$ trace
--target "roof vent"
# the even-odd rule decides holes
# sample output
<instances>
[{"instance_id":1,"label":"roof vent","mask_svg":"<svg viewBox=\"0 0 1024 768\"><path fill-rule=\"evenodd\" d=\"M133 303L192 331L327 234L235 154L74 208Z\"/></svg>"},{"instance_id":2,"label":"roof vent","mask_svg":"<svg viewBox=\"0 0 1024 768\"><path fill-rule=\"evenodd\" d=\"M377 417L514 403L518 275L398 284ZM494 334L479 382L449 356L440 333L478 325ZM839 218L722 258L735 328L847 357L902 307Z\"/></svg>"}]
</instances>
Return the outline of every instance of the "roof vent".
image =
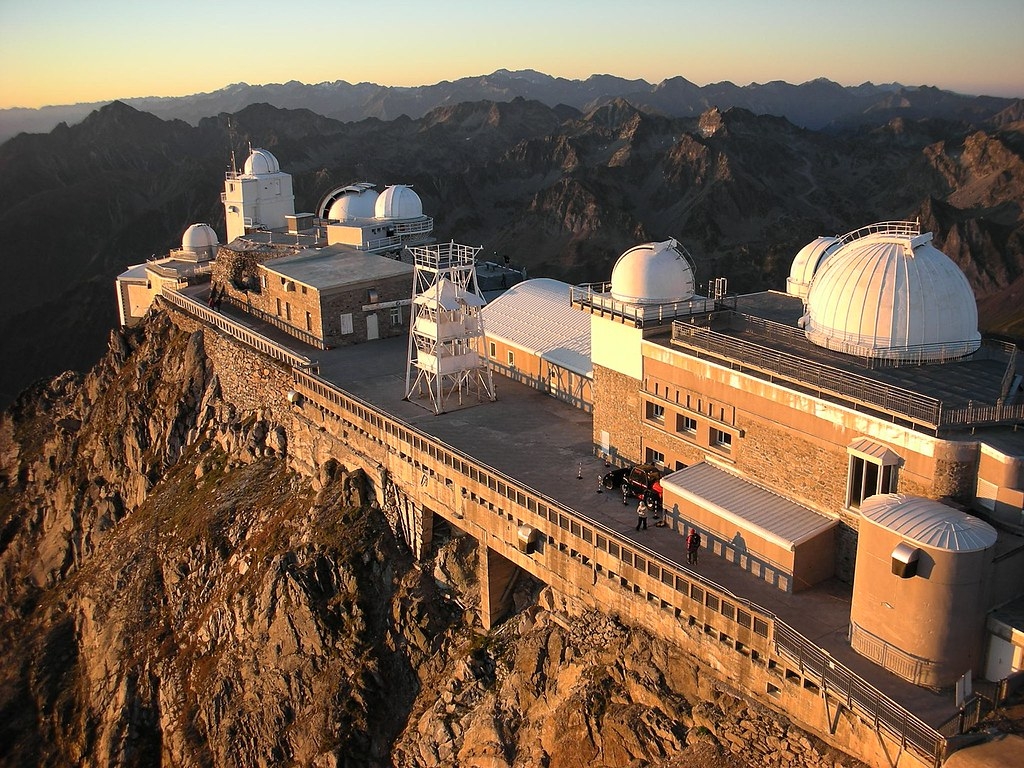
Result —
<instances>
[{"instance_id":1,"label":"roof vent","mask_svg":"<svg viewBox=\"0 0 1024 768\"><path fill-rule=\"evenodd\" d=\"M905 542L901 542L893 551L891 556L892 560L891 566L893 574L903 579L912 578L917 574L918 564L921 550Z\"/></svg>"}]
</instances>

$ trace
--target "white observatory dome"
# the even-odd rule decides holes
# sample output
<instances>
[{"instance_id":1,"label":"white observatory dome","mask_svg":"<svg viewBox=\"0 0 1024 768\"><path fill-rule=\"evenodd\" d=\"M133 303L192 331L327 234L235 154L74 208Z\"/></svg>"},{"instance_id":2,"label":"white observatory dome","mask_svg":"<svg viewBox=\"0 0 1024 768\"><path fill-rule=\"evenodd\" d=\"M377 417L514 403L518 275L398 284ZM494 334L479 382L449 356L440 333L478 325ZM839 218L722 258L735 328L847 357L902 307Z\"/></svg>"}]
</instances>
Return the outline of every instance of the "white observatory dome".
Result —
<instances>
[{"instance_id":1,"label":"white observatory dome","mask_svg":"<svg viewBox=\"0 0 1024 768\"><path fill-rule=\"evenodd\" d=\"M807 338L817 345L846 353L880 358L934 360L970 354L980 347L975 297L966 277L955 263L931 244L932 233L914 235L906 233L875 232L847 242L832 253L811 282L806 301L807 312L803 320Z\"/></svg>"},{"instance_id":2,"label":"white observatory dome","mask_svg":"<svg viewBox=\"0 0 1024 768\"><path fill-rule=\"evenodd\" d=\"M805 299L807 295L812 279L827 258L836 248L841 241L836 237L821 236L806 245L797 253L792 264L790 275L787 281L787 293Z\"/></svg>"},{"instance_id":3,"label":"white observatory dome","mask_svg":"<svg viewBox=\"0 0 1024 768\"><path fill-rule=\"evenodd\" d=\"M253 149L244 166L244 174L255 176L272 174L280 172L280 166L275 156L265 149Z\"/></svg>"},{"instance_id":4,"label":"white observatory dome","mask_svg":"<svg viewBox=\"0 0 1024 768\"><path fill-rule=\"evenodd\" d=\"M358 218L374 218L378 193L367 186L357 185L344 188L341 193L330 205L326 218L332 221L345 221Z\"/></svg>"},{"instance_id":5,"label":"white observatory dome","mask_svg":"<svg viewBox=\"0 0 1024 768\"><path fill-rule=\"evenodd\" d=\"M614 299L630 303L650 304L688 301L694 294L695 282L693 268L684 248L673 239L657 243L648 243L634 247L621 255L613 268L611 279L611 294Z\"/></svg>"},{"instance_id":6,"label":"white observatory dome","mask_svg":"<svg viewBox=\"0 0 1024 768\"><path fill-rule=\"evenodd\" d=\"M181 246L182 250L196 253L202 258L213 258L219 244L215 231L206 223L194 223L184 233Z\"/></svg>"},{"instance_id":7,"label":"white observatory dome","mask_svg":"<svg viewBox=\"0 0 1024 768\"><path fill-rule=\"evenodd\" d=\"M423 216L422 203L419 197L410 187L403 185L393 185L387 187L377 198L375 202L374 217L380 219L411 219Z\"/></svg>"}]
</instances>

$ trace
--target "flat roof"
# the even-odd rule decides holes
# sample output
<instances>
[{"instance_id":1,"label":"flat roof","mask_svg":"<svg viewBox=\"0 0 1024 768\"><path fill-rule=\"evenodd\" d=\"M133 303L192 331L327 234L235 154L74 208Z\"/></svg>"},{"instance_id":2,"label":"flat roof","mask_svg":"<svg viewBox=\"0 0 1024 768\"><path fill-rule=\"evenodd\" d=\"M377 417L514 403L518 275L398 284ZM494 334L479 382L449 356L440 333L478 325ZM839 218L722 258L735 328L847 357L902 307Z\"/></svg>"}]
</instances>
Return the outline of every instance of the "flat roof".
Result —
<instances>
[{"instance_id":1,"label":"flat roof","mask_svg":"<svg viewBox=\"0 0 1024 768\"><path fill-rule=\"evenodd\" d=\"M895 366L887 361L870 361L819 346L806 339L799 325L804 306L801 298L776 291L729 297L719 303L719 310L708 320L703 319L696 325L713 333L716 341L713 349L696 346L700 357L741 363L743 370L755 376L776 380L776 376L759 372L756 364L748 364L752 353L773 361L783 357L791 373L823 396L850 394L831 391L826 383L816 388L809 370L815 366L853 375L873 388L916 395L942 405L944 412L981 405L993 405L1002 401L1004 378L1011 363L1007 345L986 338L978 351L966 357L942 362L919 363L903 362ZM689 354L689 341L673 343L671 331L662 331L647 338L650 342ZM1003 445L1015 453L1024 450L1024 431L1008 441L1006 425L992 425L1002 427ZM966 421L961 423L941 423L948 432L970 430L983 425ZM1011 398L1008 403L1020 402Z\"/></svg>"},{"instance_id":2,"label":"flat roof","mask_svg":"<svg viewBox=\"0 0 1024 768\"><path fill-rule=\"evenodd\" d=\"M705 462L700 462L671 473L660 480L662 487L716 514L736 526L759 535L790 551L836 525L838 520L826 516L730 472Z\"/></svg>"},{"instance_id":3,"label":"flat roof","mask_svg":"<svg viewBox=\"0 0 1024 768\"><path fill-rule=\"evenodd\" d=\"M270 272L313 288L322 293L333 289L400 276L410 276L410 297L412 290L411 276L414 270L413 266L399 260L361 251L342 245L333 245L319 249L309 249L295 254L266 261L261 265Z\"/></svg>"}]
</instances>

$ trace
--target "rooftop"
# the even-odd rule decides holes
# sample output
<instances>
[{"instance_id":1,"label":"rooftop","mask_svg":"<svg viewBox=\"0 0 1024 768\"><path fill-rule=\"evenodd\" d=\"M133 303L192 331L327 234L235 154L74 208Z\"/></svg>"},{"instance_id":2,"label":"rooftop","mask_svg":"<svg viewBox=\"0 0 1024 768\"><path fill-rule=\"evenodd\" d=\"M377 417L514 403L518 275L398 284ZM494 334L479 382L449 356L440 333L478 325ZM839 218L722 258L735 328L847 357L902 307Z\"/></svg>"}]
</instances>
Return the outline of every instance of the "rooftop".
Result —
<instances>
[{"instance_id":1,"label":"rooftop","mask_svg":"<svg viewBox=\"0 0 1024 768\"><path fill-rule=\"evenodd\" d=\"M296 254L266 261L263 265L270 272L318 290L322 293L345 286L400 276L409 276L410 286L413 267L408 263L355 249L345 245L335 245L317 249L306 250Z\"/></svg>"},{"instance_id":2,"label":"rooftop","mask_svg":"<svg viewBox=\"0 0 1024 768\"><path fill-rule=\"evenodd\" d=\"M784 382L786 386L805 391L930 432L943 431L943 437L955 438L957 432L970 434L978 427L993 424L1013 426L1024 423L1024 398L1015 387L1015 354L1011 345L986 341L977 352L963 357L917 363L855 356L826 349L808 341L797 324L803 311L800 298L772 291L726 299L714 313L675 323L671 333L661 332L648 340L670 347L686 349L688 353L758 377ZM1003 429L1002 443L1024 453L1024 434Z\"/></svg>"}]
</instances>

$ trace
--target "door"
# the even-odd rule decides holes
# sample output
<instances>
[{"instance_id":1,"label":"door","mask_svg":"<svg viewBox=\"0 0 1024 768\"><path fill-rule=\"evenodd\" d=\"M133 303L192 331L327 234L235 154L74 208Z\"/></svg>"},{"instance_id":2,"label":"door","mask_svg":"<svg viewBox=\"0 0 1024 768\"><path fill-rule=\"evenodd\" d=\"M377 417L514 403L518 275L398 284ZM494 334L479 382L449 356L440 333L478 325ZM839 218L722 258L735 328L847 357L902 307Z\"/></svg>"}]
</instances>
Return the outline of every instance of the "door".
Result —
<instances>
[{"instance_id":1,"label":"door","mask_svg":"<svg viewBox=\"0 0 1024 768\"><path fill-rule=\"evenodd\" d=\"M378 339L379 337L378 317L376 313L371 313L366 316L367 340L371 340Z\"/></svg>"}]
</instances>

